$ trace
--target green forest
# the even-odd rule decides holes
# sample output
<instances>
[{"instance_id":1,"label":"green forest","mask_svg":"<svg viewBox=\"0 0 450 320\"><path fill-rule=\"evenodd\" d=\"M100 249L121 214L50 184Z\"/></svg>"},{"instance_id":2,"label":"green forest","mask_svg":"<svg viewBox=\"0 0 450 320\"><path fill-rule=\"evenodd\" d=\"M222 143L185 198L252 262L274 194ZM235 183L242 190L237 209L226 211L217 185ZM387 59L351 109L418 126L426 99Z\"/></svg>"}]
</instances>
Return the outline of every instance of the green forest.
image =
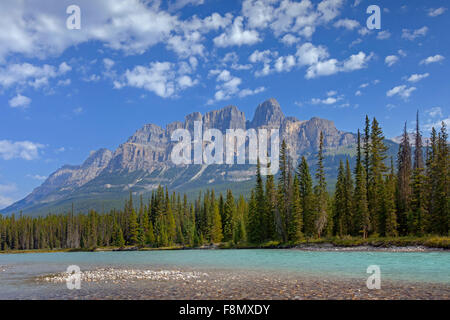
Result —
<instances>
[{"instance_id":1,"label":"green forest","mask_svg":"<svg viewBox=\"0 0 450 320\"><path fill-rule=\"evenodd\" d=\"M385 237L448 237L450 214L449 179L449 152L448 137L444 122L439 131L432 129L429 143L423 145L418 118L413 147L405 126L403 137L399 147L397 159L387 158L387 148L381 127L375 118L371 121L366 117L364 130L357 133L357 155L355 164L341 161L334 193L329 193L325 177L323 136L321 132L319 149L316 156L317 170L311 173L304 156L297 164L292 160L285 142L281 144L279 174L262 177L259 160L257 165L256 184L248 200L242 195L234 195L230 189L224 194L216 194L214 190L201 191L196 200L189 202L187 196L171 192L162 186L153 191L150 199L134 198L131 193L122 210L113 210L104 214L94 211L76 214L72 211L68 213L55 214L34 218L22 215L0 216L0 249L4 251L13 250L57 249L80 249L104 247L127 247L156 248L180 246L189 247L225 243L232 246L260 245L266 243L295 244L308 239L323 239L353 237L361 239Z\"/></svg>"}]
</instances>

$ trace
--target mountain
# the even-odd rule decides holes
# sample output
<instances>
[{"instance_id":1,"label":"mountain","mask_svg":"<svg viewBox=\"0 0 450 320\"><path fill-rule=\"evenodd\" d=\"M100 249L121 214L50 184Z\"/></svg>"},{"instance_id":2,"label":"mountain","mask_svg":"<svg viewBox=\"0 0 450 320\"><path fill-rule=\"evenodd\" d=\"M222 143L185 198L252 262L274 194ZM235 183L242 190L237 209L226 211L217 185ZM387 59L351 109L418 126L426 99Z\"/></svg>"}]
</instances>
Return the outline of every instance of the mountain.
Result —
<instances>
[{"instance_id":1,"label":"mountain","mask_svg":"<svg viewBox=\"0 0 450 320\"><path fill-rule=\"evenodd\" d=\"M246 120L245 114L235 106L228 106L220 110L212 111L203 115L198 112L187 115L184 121L170 123L165 128L152 124L148 124L139 129L124 143L114 151L102 149L92 153L81 166L64 166L49 176L45 182L25 198L1 211L6 214L21 212L34 215L69 210L73 202L77 210L83 211L91 209L104 210L123 206L123 200L128 196L130 191L135 195L147 195L159 185L164 185L177 192L185 192L192 197L205 188L215 188L219 193L229 188L237 192L247 193L253 185L255 165L174 165L169 158L175 143L171 141L171 135L177 129L184 128L193 133L195 121L203 121L203 129L216 128L224 133L228 129L239 129L280 128L280 140L285 139L292 157L297 159L301 156L307 156L314 170L315 154L318 148L320 132L324 132L324 143L327 156L325 161L327 174L331 181L335 178L339 159L349 156L354 156L356 139L354 134L338 130L332 121L318 118L303 120L285 116L278 102L274 99L270 99L258 105L251 121Z\"/></svg>"}]
</instances>

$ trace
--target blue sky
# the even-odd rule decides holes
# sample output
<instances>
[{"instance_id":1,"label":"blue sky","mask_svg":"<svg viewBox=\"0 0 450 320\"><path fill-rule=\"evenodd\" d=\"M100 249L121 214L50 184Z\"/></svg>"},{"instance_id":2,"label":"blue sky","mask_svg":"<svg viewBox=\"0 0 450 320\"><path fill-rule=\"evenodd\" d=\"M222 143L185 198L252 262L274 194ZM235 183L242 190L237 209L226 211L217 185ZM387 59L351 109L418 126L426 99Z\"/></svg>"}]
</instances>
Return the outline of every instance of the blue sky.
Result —
<instances>
[{"instance_id":1,"label":"blue sky","mask_svg":"<svg viewBox=\"0 0 450 320\"><path fill-rule=\"evenodd\" d=\"M106 0L53 0L31 1L3 0L0 7L0 209L22 198L43 182L46 177L64 164L79 164L94 150L104 147L113 150L145 123L154 123L162 126L194 111L206 112L232 104L238 106L251 119L257 104L273 96L280 102L285 114L304 120L316 116L333 120L338 129L355 132L362 124L365 115L375 116L381 123L387 137L399 136L405 120L413 128L416 110L420 111L423 131L426 136L432 125L445 121L449 124L450 81L449 76L450 43L448 33L450 26L448 1L411 1L325 0L321 1L261 0L174 0L170 1ZM81 30L68 30L66 7L77 4L81 10ZM381 30L367 30L368 5L378 5L381 9Z\"/></svg>"}]
</instances>

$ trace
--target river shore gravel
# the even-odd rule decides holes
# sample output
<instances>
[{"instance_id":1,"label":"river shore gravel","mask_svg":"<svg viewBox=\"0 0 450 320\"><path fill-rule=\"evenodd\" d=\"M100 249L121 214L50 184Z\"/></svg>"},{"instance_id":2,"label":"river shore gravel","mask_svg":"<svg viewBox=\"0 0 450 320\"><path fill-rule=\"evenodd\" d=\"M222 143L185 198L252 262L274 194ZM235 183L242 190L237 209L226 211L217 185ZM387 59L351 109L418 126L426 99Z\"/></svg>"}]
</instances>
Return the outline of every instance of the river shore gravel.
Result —
<instances>
[{"instance_id":1,"label":"river shore gravel","mask_svg":"<svg viewBox=\"0 0 450 320\"><path fill-rule=\"evenodd\" d=\"M369 290L366 286L366 279L340 278L336 279L302 275L297 273L286 273L278 274L271 272L216 270L195 271L189 270L159 270L116 268L100 268L82 272L81 290L67 290L66 285L67 274L63 273L38 277L32 280L41 288L39 296L30 296L26 299L52 299L133 300L141 300L145 299L160 300L177 300L181 299L194 300L239 300L243 299L308 300L324 299L355 300L440 299L450 300L450 285L446 284L420 283L382 280L381 290ZM45 295L42 294L44 287Z\"/></svg>"}]
</instances>

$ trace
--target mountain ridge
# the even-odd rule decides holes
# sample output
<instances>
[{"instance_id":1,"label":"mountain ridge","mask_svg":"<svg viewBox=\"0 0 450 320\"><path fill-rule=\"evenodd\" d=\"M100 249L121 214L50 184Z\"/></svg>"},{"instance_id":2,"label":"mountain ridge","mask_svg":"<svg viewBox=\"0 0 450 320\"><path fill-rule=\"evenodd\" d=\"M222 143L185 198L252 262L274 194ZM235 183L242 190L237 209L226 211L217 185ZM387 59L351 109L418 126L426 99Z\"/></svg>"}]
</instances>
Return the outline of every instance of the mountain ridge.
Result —
<instances>
[{"instance_id":1,"label":"mountain ridge","mask_svg":"<svg viewBox=\"0 0 450 320\"><path fill-rule=\"evenodd\" d=\"M50 211L57 208L67 208L69 201L77 201L92 200L91 208L100 209L98 204L106 199L122 197L131 191L135 195L148 193L159 185L165 185L176 191L190 191L200 187L213 188L220 185L239 188L238 184L251 181L254 177L255 165L221 165L199 166L193 165L175 166L170 160L170 153L175 144L170 138L173 131L182 128L193 132L194 121L203 121L203 129L216 128L223 132L227 129L239 129L280 128L280 141L285 140L293 158L297 159L303 155L310 158L318 148L320 131L324 133L324 148L338 154L342 150L351 150L356 142L355 134L338 130L332 121L315 117L308 120L299 120L294 117L286 117L276 99L271 98L258 105L251 121L247 120L244 113L235 106L229 106L202 114L196 111L185 116L184 122L178 121L172 122L163 127L151 123L143 126L114 150L100 149L94 152L79 166L66 165L52 173L44 183L23 199L0 211L4 213L20 212L31 213Z\"/></svg>"}]
</instances>

